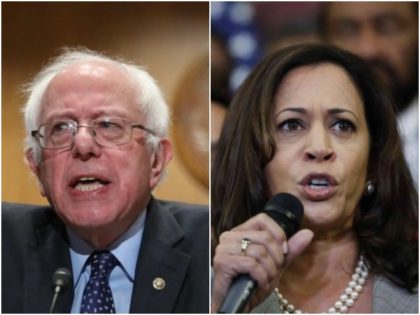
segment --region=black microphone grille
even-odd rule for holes
[[[302,204],[298,198],[291,194],[287,193],[279,193],[270,198],[266,204],[264,208],[264,212],[277,222],[285,231],[288,238],[298,231],[303,218],[304,209]]]
[[[65,288],[69,286],[72,279],[72,275],[68,268],[59,268],[54,272],[53,279],[53,286],[60,286],[63,288]]]

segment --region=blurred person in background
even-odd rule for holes
[[[229,89],[229,81],[233,63],[224,39],[221,35],[213,31],[211,35],[211,98],[215,100],[219,103],[222,103],[228,105],[230,101],[231,93]]]
[[[211,151],[212,161],[217,151],[218,143],[220,136],[221,131],[223,127],[224,120],[227,112],[227,107],[223,103],[219,102],[216,100],[212,99],[211,104]]]
[[[229,84],[230,76],[233,64],[227,45],[223,36],[216,31],[212,31],[211,40],[211,133],[210,131],[211,139],[211,152],[212,160],[217,150],[217,144],[231,97],[231,93],[229,89]]]
[[[378,73],[391,96],[398,112],[399,124],[399,129],[403,139],[404,153],[414,179],[418,184],[418,35],[418,2],[398,2],[323,2],[320,9],[319,22],[321,35],[324,40],[361,57]]]
[[[50,206],[3,204],[2,213],[2,313],[43,313],[56,311],[60,313],[208,313],[208,238],[208,207],[158,200],[151,195],[172,157],[172,144],[168,137],[169,109],[155,80],[139,66],[86,49],[68,49],[46,66],[27,87],[27,98],[24,110],[26,133],[26,159],[39,184],[41,194],[48,199]],[[63,266],[70,271],[60,271],[59,276],[67,275],[68,287],[59,296],[54,310],[52,279]]]

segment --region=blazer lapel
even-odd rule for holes
[[[149,204],[144,233],[141,247],[136,269],[136,276],[133,291],[130,310],[131,313],[170,313],[174,311],[175,303],[189,266],[190,260],[190,256],[177,249],[176,245],[183,237],[183,232],[172,215],[166,212],[153,198]]]
[[[53,294],[52,278],[55,270],[61,267],[67,267],[71,272],[71,262],[66,233],[64,225],[60,223],[54,213],[48,218],[49,222],[43,222],[35,232],[36,234],[35,239],[28,243],[25,249],[25,254],[24,283],[23,293],[25,302],[24,311],[30,313],[48,313],[51,305]],[[73,290],[72,286],[61,293],[58,298],[56,303],[55,312],[60,313],[70,313],[73,297]]]

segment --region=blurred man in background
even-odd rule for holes
[[[326,2],[321,5],[320,20],[320,29],[322,37],[328,42],[354,53],[368,62],[378,74],[397,107],[400,131],[404,142],[404,152],[414,179],[418,184],[418,2]]]

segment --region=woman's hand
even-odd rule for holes
[[[221,234],[219,244],[216,248],[213,264],[214,274],[212,296],[212,312],[216,314],[222,302],[233,279],[240,274],[248,274],[258,283],[258,288],[249,305],[249,310],[262,302],[272,291],[275,287],[279,278],[287,265],[296,257],[301,254],[311,241],[313,236],[312,232],[308,230],[302,230],[296,233],[288,242],[284,232],[279,225],[265,214],[259,214],[231,230]],[[241,245],[243,239],[247,239],[251,241],[245,252],[242,252]]]

